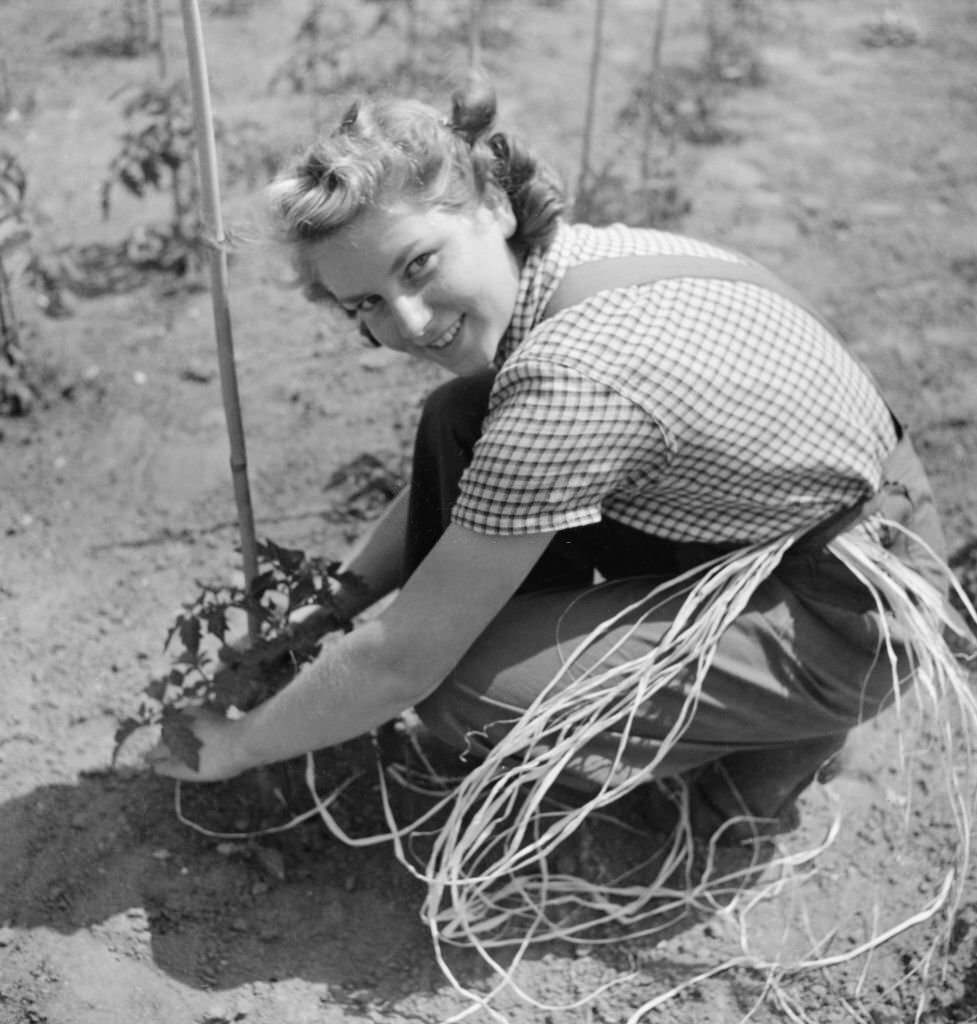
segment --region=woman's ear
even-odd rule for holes
[[[500,189],[493,189],[486,197],[484,205],[501,229],[506,240],[511,239],[517,230],[517,220],[508,195]]]

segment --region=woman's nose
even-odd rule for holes
[[[423,335],[431,321],[431,312],[422,296],[418,294],[412,295],[401,295],[391,304],[390,309],[394,325],[401,337],[406,340],[415,340]]]

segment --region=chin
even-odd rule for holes
[[[492,356],[484,352],[470,349],[458,354],[454,359],[438,360],[441,365],[450,372],[457,376],[473,376],[493,367],[494,363]]]
[[[493,360],[481,354],[477,356],[472,356],[459,360],[456,364],[445,367],[458,376],[473,376],[493,368],[494,364]]]

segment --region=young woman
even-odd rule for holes
[[[310,295],[340,305],[375,343],[436,363],[456,376],[429,396],[419,425],[411,483],[347,566],[366,588],[339,596],[352,615],[397,589],[388,608],[324,650],[280,695],[236,721],[199,714],[200,770],[195,774],[160,747],[153,757],[158,772],[207,781],[350,739],[415,707],[432,732],[457,748],[485,755],[516,729],[547,718],[547,694],[566,709],[595,675],[642,698],[608,713],[596,690],[550,736],[555,746],[570,742],[558,778],[586,792],[630,781],[683,775],[692,781],[706,822],[744,811],[774,818],[843,743],[848,730],[889,704],[913,674],[910,646],[940,641],[902,623],[850,556],[885,566],[898,559],[901,593],[940,591],[942,542],[928,484],[908,438],[867,375],[805,302],[747,258],[724,248],[661,231],[568,224],[559,187],[546,169],[507,135],[491,132],[495,98],[473,91],[456,97],[450,122],[426,105],[404,100],[353,107],[333,135],[316,144],[271,188],[271,204]]]

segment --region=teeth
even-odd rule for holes
[[[429,349],[440,350],[445,348],[452,343],[460,330],[462,322],[460,318],[454,325],[438,338],[427,346]]]

